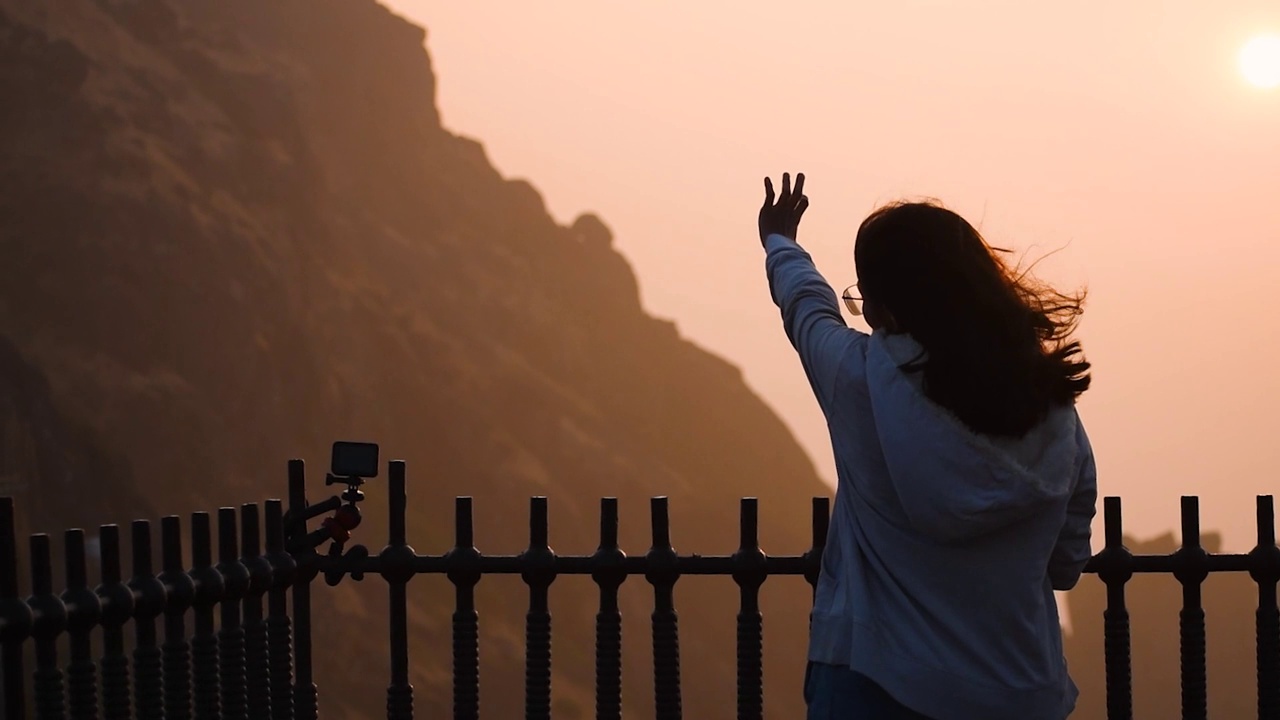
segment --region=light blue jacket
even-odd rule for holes
[[[1067,673],[1054,591],[1073,588],[1090,554],[1090,528],[1096,505],[1096,468],[1088,438],[1073,406],[1054,410],[1044,422],[1016,442],[973,434],[952,414],[924,397],[919,374],[898,369],[921,354],[921,346],[906,334],[861,333],[845,326],[834,294],[803,249],[787,237],[772,235],[766,241],[766,267],[772,296],[829,425],[839,484],[812,616],[809,660],[847,666],[872,678],[902,703],[937,720],[1063,720],[1073,709],[1079,692]]]

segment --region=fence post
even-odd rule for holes
[[[165,720],[164,703],[164,688],[161,652],[157,644],[156,619],[164,610],[166,599],[166,588],[153,573],[151,533],[150,522],[143,520],[132,522],[132,547],[134,575],[129,584],[134,596],[134,619],[136,646],[134,651],[135,705],[140,720]]]
[[[1099,578],[1105,583],[1107,594],[1107,604],[1104,614],[1104,656],[1106,681],[1107,720],[1132,720],[1131,652],[1129,615],[1125,603],[1125,585],[1132,576],[1132,556],[1123,543],[1121,500],[1117,497],[1105,497],[1104,505],[1105,547],[1097,557]]]
[[[12,498],[4,497],[0,499],[0,617],[4,622],[0,629],[0,643],[3,655],[3,679],[5,718],[24,718],[26,714],[23,645],[31,630],[33,618],[30,608],[19,594],[17,558],[16,528]]]
[[[58,666],[56,640],[66,627],[66,610],[61,600],[53,591],[50,540],[46,533],[31,536],[30,543],[33,594],[28,601],[34,616],[32,635],[35,641],[36,667],[34,682],[36,713],[37,720],[62,719],[65,715],[63,675]]]
[[[292,653],[291,623],[288,612],[288,591],[294,580],[297,565],[285,548],[281,500],[273,499],[266,502],[266,541],[267,557],[272,569],[272,578],[268,596],[267,641],[269,657],[270,693],[273,720],[293,720]]]
[[[249,581],[242,607],[245,647],[246,691],[248,717],[254,720],[268,720],[271,716],[271,667],[267,631],[263,613],[263,597],[270,589],[273,577],[271,564],[262,552],[259,509],[257,504],[250,503],[241,506],[241,544],[242,560],[249,572]]]
[[[193,665],[195,716],[198,720],[223,720],[219,677],[219,650],[214,620],[214,606],[222,600],[224,592],[223,579],[217,568],[213,566],[211,517],[207,512],[197,512],[192,515],[192,571],[190,575],[194,586],[192,606],[194,610],[194,636],[191,642]]]
[[[480,578],[480,553],[474,545],[472,506],[472,497],[457,497],[455,508],[455,520],[456,538],[455,547],[447,553],[448,576],[456,589],[456,608],[453,617],[453,668],[454,692],[453,703],[455,720],[477,720],[479,703],[478,653],[478,615],[474,602],[474,589]]]
[[[618,544],[618,498],[601,498],[600,533],[600,545],[591,560],[595,568],[591,577],[599,588],[600,602],[596,620],[596,720],[621,720],[621,615],[618,603],[618,591],[628,575],[624,565],[626,556]]]
[[[735,567],[733,577],[740,590],[740,608],[737,618],[737,712],[738,720],[763,720],[762,619],[759,604],[759,590],[767,576],[765,567],[766,557],[758,543],[758,498],[742,498],[740,508],[740,546],[733,556]]]
[[[654,587],[655,606],[651,617],[652,631],[656,715],[658,720],[680,720],[682,716],[681,687],[678,629],[678,618],[674,606],[674,585],[680,576],[676,565],[678,555],[670,540],[668,497],[651,498],[652,545],[646,556],[648,563],[646,578]]]
[[[548,590],[557,575],[554,568],[555,554],[549,545],[548,510],[547,497],[538,496],[530,499],[530,545],[521,558],[523,567],[522,578],[529,588],[530,595],[528,611],[526,615],[526,661],[525,710],[526,720],[551,720],[551,619],[548,604]]]
[[[829,528],[830,512],[830,500],[826,497],[814,497],[812,501],[811,520],[812,533],[811,548],[803,556],[805,566],[804,577],[811,587],[811,591],[815,599],[817,586],[820,577],[822,557],[825,547]]]
[[[1205,720],[1207,715],[1205,618],[1202,605],[1201,586],[1208,574],[1207,555],[1201,544],[1197,496],[1184,496],[1181,501],[1182,546],[1174,555],[1176,564],[1174,575],[1183,586],[1183,607],[1180,613],[1180,642],[1182,709],[1183,720]]]
[[[296,556],[297,568],[292,587],[295,673],[294,696],[294,719],[299,720],[314,720],[318,717],[317,688],[313,680],[312,656],[311,583],[318,572],[314,562],[316,554],[314,547],[299,545],[290,549]],[[306,535],[306,508],[305,465],[302,459],[293,459],[288,462],[288,525],[285,529],[286,543]]]
[[[103,707],[106,720],[127,720],[131,717],[130,682],[128,658],[125,652],[123,626],[134,614],[134,592],[123,582],[118,525],[101,525],[99,532],[102,583],[96,591],[102,602],[103,652],[101,663]]]
[[[90,632],[99,624],[102,612],[100,598],[89,588],[85,552],[85,532],[79,528],[65,531],[65,556],[67,589],[61,597],[66,608],[71,658],[67,669],[69,710],[72,718],[98,718],[97,670],[92,653]]]
[[[249,569],[240,561],[235,508],[223,507],[218,512],[219,561],[217,569],[223,580],[223,596],[220,606],[221,626],[218,633],[220,706],[225,720],[245,720],[247,711],[244,631],[241,624],[241,605],[247,593],[250,581]]]
[[[388,482],[389,528],[389,542],[380,555],[384,579],[388,582],[390,617],[391,676],[387,691],[387,720],[413,720],[413,688],[409,681],[407,606],[407,584],[414,574],[413,562],[417,554],[407,543],[406,520],[407,501],[406,490],[406,467],[404,461],[393,461],[389,463]]]
[[[1280,548],[1276,544],[1274,504],[1273,496],[1257,496],[1257,546],[1249,553],[1252,567],[1250,574],[1258,586],[1258,607],[1256,613],[1256,658],[1258,718],[1280,718],[1280,610],[1277,606],[1277,584],[1280,580]]]
[[[191,711],[191,681],[190,646],[186,636],[185,616],[194,598],[194,583],[184,570],[180,518],[176,516],[166,516],[161,520],[162,568],[160,580],[165,586],[167,596],[164,608],[163,676],[165,720],[189,720]]]

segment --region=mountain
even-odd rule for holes
[[[649,547],[648,496],[671,496],[673,541],[682,552],[729,553],[737,547],[737,497],[761,497],[761,543],[770,553],[800,553],[809,547],[809,497],[829,492],[783,422],[745,385],[739,369],[682,338],[674,324],[643,312],[635,276],[602,220],[587,213],[566,228],[553,221],[532,184],[500,176],[478,143],[442,128],[424,32],[370,0],[0,0],[0,382],[20,393],[40,387],[38,402],[0,403],[0,448],[34,447],[30,438],[45,437],[44,461],[13,466],[23,527],[39,531],[213,508],[284,495],[287,458],[311,458],[311,499],[327,496],[319,480],[331,440],[364,439],[380,442],[385,456],[409,461],[410,541],[423,554],[452,546],[452,497],[475,497],[477,546],[485,552],[516,552],[528,543],[528,495],[549,495],[552,545],[561,553],[591,553],[598,542],[598,497],[620,497],[623,549],[639,554]],[[318,679],[324,718],[373,717],[381,712],[387,677],[385,586],[373,578],[315,590]],[[685,578],[677,585],[688,717],[727,717],[733,704],[736,591],[730,579]],[[487,717],[517,717],[522,703],[524,587],[518,578],[486,578],[480,583],[482,706]],[[594,585],[572,576],[553,585],[556,716],[589,717],[592,704]],[[784,718],[798,713],[810,590],[796,577],[765,584],[767,714]],[[410,587],[413,679],[422,716],[443,716],[450,702],[448,649],[452,590],[442,578],[417,578]],[[652,713],[648,584],[634,577],[624,585],[624,699],[628,716]],[[387,536],[377,480],[357,539],[377,552]],[[48,448],[65,450],[74,472],[62,473]]]

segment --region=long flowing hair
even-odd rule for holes
[[[1020,437],[1041,421],[1053,407],[1070,404],[1090,386],[1089,364],[1084,358],[1080,343],[1071,338],[1083,308],[1084,293],[1064,294],[1007,265],[1001,257],[1010,251],[990,247],[975,228],[956,213],[933,202],[904,202],[887,205],[872,213],[859,228],[854,252],[861,293],[868,304],[875,303],[892,316],[895,331],[908,333],[925,348],[922,356],[901,366],[907,372],[922,372],[925,396],[950,411],[972,430],[986,435]]]

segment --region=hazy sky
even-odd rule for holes
[[[1201,494],[1203,527],[1222,529],[1229,549],[1243,551],[1254,544],[1254,496],[1280,489],[1280,330],[1275,283],[1280,277],[1280,91],[1250,87],[1237,68],[1238,51],[1254,35],[1280,32],[1280,3],[1132,0],[1122,3],[935,2],[819,3],[550,0],[546,2],[389,0],[390,7],[427,28],[444,122],[453,131],[480,139],[503,174],[532,180],[560,222],[595,211],[614,229],[617,245],[637,270],[647,310],[677,322],[682,335],[743,367],[747,381],[786,419],[828,480],[835,477],[824,423],[768,297],[755,221],[763,175],[804,170],[812,203],[799,236],[837,291],[854,281],[851,244],[858,222],[878,204],[901,197],[935,196],[979,225],[992,243],[1039,255],[1060,248],[1038,274],[1067,288],[1086,284],[1092,294],[1080,333],[1096,377],[1080,408],[1098,455],[1101,491],[1125,498],[1127,530],[1145,537],[1177,526],[1180,494]]]

